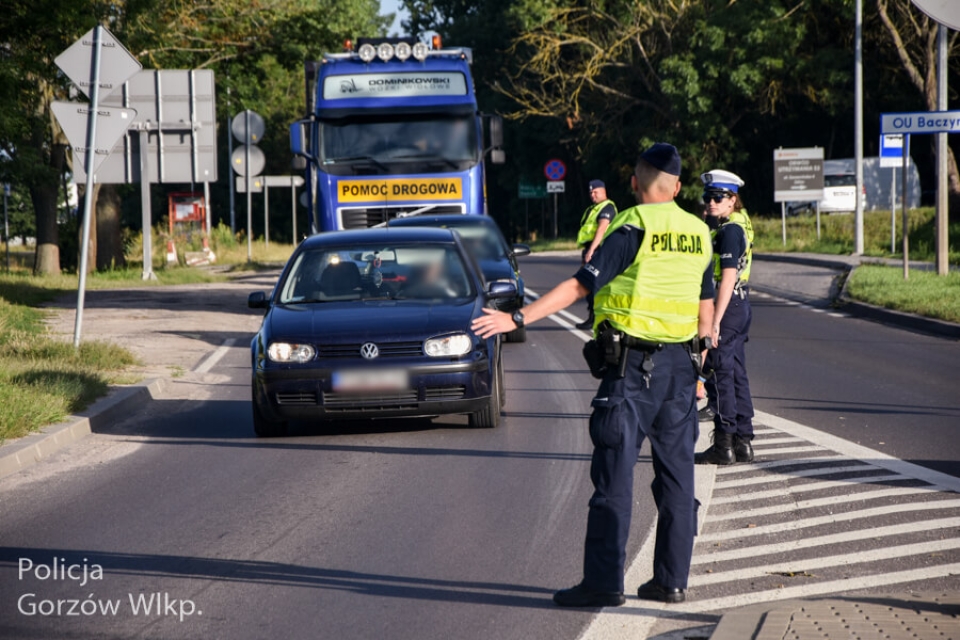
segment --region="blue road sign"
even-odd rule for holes
[[[558,181],[563,179],[566,174],[566,166],[560,159],[552,159],[547,161],[544,167],[544,175],[551,181]]]

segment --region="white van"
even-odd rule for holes
[[[820,202],[820,211],[825,213],[842,212],[852,212],[856,210],[856,176],[854,171],[848,171],[851,167],[847,167],[844,161],[824,161],[824,181],[823,196]],[[864,186],[864,197],[867,191]]]
[[[829,213],[854,212],[856,208],[855,163],[853,158],[824,160],[824,185],[823,194],[820,204],[820,211]],[[879,157],[866,157],[864,161],[864,209],[868,211],[880,209],[890,209],[894,200],[899,209],[902,187],[902,168],[881,168]],[[908,197],[908,207],[913,208],[919,207],[921,191],[918,171],[911,158],[909,162],[908,177],[909,182]],[[787,215],[794,215],[806,211],[811,212],[815,210],[816,202],[787,202],[786,207]]]

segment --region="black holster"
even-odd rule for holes
[[[602,379],[608,369],[603,346],[596,340],[591,340],[584,344],[582,352],[592,376],[598,379]]]

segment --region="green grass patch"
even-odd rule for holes
[[[45,312],[37,306],[76,289],[76,277],[63,276],[51,278],[12,274],[0,276],[0,407],[0,441],[23,436],[48,424],[55,423],[84,408],[107,392],[109,385],[132,382],[125,369],[136,363],[134,355],[125,349],[108,343],[93,341],[82,342],[79,349],[75,349],[72,343],[49,336],[43,322]],[[103,281],[93,274],[88,280],[88,284],[108,282],[115,287],[120,280],[116,275]]]
[[[870,265],[862,265],[853,271],[847,285],[847,292],[852,299],[887,308],[952,322],[960,323],[960,272],[951,272],[944,277],[930,271],[910,270],[908,279],[904,281],[902,268]]]
[[[805,252],[835,255],[852,254],[855,249],[854,214],[821,214],[820,237],[817,237],[816,217],[813,213],[786,218],[786,244],[783,243],[782,218],[752,217],[755,233],[754,250],[763,253],[786,252]],[[899,211],[896,217],[896,228],[893,251],[891,251],[891,216],[889,211],[864,212],[864,255],[875,257],[902,258],[902,217]],[[922,208],[909,211],[908,251],[910,260],[929,261],[935,260],[935,212],[933,208]],[[949,262],[960,265],[960,223],[951,223],[948,232]]]

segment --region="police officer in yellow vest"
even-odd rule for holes
[[[587,209],[582,216],[576,244],[582,249],[582,264],[589,262],[602,241],[608,227],[617,215],[616,205],[608,199],[604,182],[595,178],[588,183],[590,197],[592,204]],[[592,329],[594,324],[593,293],[587,295],[588,317],[585,321],[576,326],[580,329]]]
[[[729,465],[738,462],[752,462],[754,458],[752,445],[754,412],[745,362],[745,348],[752,317],[748,286],[752,257],[753,228],[740,199],[739,190],[745,182],[738,176],[726,170],[714,170],[701,175],[707,224],[714,228],[714,271],[717,293],[713,323],[713,333],[719,336],[717,345],[709,351],[703,367],[709,408],[714,415],[713,444],[704,452],[696,455],[697,464]]]
[[[603,379],[592,404],[589,432],[594,448],[590,474],[595,490],[589,503],[582,582],[553,594],[557,605],[579,607],[616,606],[624,603],[624,569],[633,502],[633,470],[643,438],[650,438],[655,476],[652,489],[658,515],[652,579],[638,587],[639,598],[663,602],[684,601],[696,527],[696,503],[694,495],[694,446],[698,433],[696,394],[697,371],[693,356],[700,356],[696,338],[708,335],[712,322],[714,288],[709,230],[704,222],[680,208],[673,201],[680,189],[681,160],[674,146],[658,142],[640,155],[630,183],[641,204],[619,213],[592,259],[573,276],[513,316],[487,309],[471,328],[481,337],[508,332],[565,308],[595,290],[595,340],[585,350],[593,374]]]

